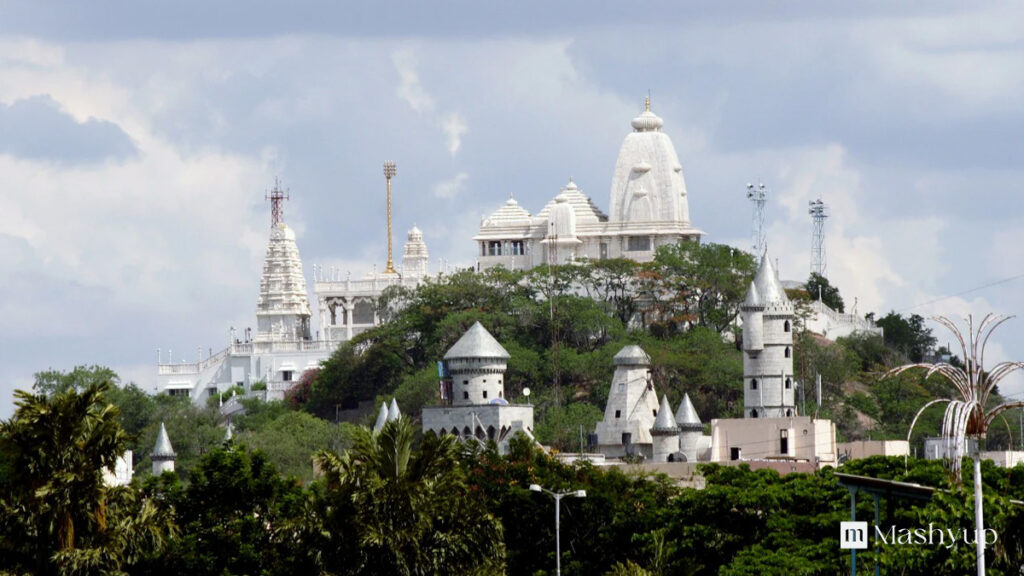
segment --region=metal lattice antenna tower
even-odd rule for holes
[[[265,194],[265,200],[270,200],[271,204],[272,228],[276,228],[278,224],[283,223],[283,201],[290,199],[289,192],[281,189],[279,179],[275,178],[275,183],[274,187],[270,192]]]
[[[746,187],[747,189],[747,198],[753,203],[752,236],[752,246],[755,257],[759,262],[764,253],[766,245],[765,216],[765,208],[767,197],[767,189],[763,183],[759,183],[756,187],[749,182]]]
[[[386,267],[383,273],[396,274],[393,264],[392,251],[392,229],[391,206],[391,180],[396,174],[396,166],[394,162],[390,161],[386,161],[383,166],[383,172],[386,178],[387,184],[387,223],[388,251]]]
[[[811,255],[811,272],[826,278],[826,256],[824,242],[824,221],[829,217],[827,206],[820,198],[809,202],[809,213],[813,220],[813,225]]]

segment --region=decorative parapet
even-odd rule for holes
[[[228,356],[242,356],[256,354],[291,353],[298,352],[332,352],[338,343],[325,340],[300,340],[298,341],[276,341],[237,343],[200,362],[192,363],[178,363],[158,364],[158,375],[170,375],[199,374],[204,370],[221,362]]]
[[[874,322],[856,315],[837,312],[820,301],[812,301],[811,308],[813,315],[807,321],[807,329],[813,332],[818,333],[832,340],[858,332],[864,332],[882,335],[882,328],[878,327]]]

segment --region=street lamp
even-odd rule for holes
[[[561,576],[560,561],[560,500],[566,496],[571,496],[579,498],[586,498],[586,490],[577,490],[561,492],[556,492],[542,488],[539,484],[531,484],[529,490],[533,492],[543,492],[552,496],[555,500],[555,507],[556,511],[555,515],[556,527],[556,576]]]

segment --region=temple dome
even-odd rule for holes
[[[631,124],[635,131],[639,132],[650,131],[660,131],[664,124],[662,119],[648,109],[633,119]]]
[[[572,239],[576,237],[576,215],[567,195],[564,192],[555,198],[555,204],[551,209],[549,213],[549,235],[557,236],[558,239],[563,240]]]

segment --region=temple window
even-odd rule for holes
[[[651,250],[651,238],[648,236],[629,236],[627,243],[627,251],[647,251]]]

